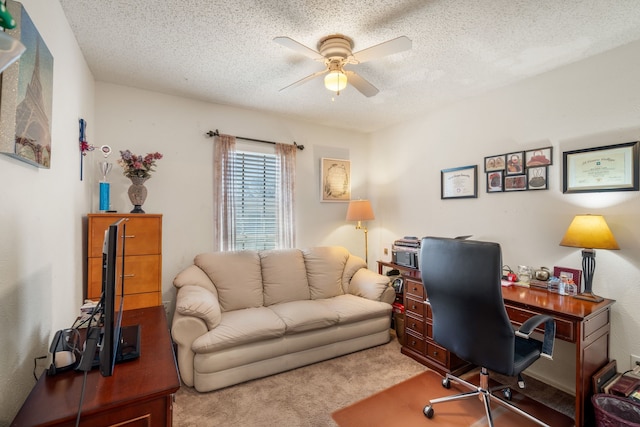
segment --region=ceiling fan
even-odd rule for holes
[[[273,38],[275,42],[315,60],[325,64],[326,69],[312,74],[281,89],[280,91],[301,85],[315,78],[326,74],[324,81],[326,88],[339,94],[346,86],[348,82],[364,95],[368,97],[375,96],[379,91],[375,86],[353,71],[344,69],[345,65],[362,63],[396,53],[411,49],[412,41],[405,35],[362,50],[355,53],[352,52],[353,39],[341,34],[334,34],[322,38],[317,45],[317,51],[310,48],[286,36]]]

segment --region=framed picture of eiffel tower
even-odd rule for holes
[[[7,31],[10,36],[20,40],[27,48],[20,58],[0,75],[0,152],[41,168],[51,168],[51,147],[52,143],[51,132],[53,77],[53,57],[46,44],[22,4],[16,1],[8,0],[7,7],[17,24],[15,28]]]

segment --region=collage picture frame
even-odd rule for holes
[[[553,148],[549,146],[529,150],[515,151],[497,155],[488,156],[484,158],[484,168],[486,183],[486,193],[496,193],[531,190],[546,190],[549,188],[548,181],[548,167],[553,164]]]

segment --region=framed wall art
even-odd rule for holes
[[[502,155],[485,157],[484,162],[484,172],[500,171],[505,169],[505,154]]]
[[[625,143],[564,152],[563,157],[563,193],[601,192],[612,191],[639,191],[638,141]]]
[[[17,62],[8,67],[0,76],[1,83],[0,98],[0,152],[16,158],[41,168],[49,168],[51,160],[51,132],[53,77],[53,56],[21,3],[9,0],[6,5],[17,24],[13,30],[7,30],[7,34],[21,41],[27,48]]]
[[[321,158],[321,202],[349,202],[351,198],[350,160],[346,160],[326,158]]]
[[[504,176],[503,177],[504,171],[502,170],[496,171],[485,173],[487,181],[486,189],[487,193],[502,192],[504,188],[503,184]]]
[[[441,199],[468,198],[477,198],[477,165],[454,168],[441,170]]]
[[[547,179],[548,167],[546,166],[542,166],[538,167],[529,167],[526,169],[527,181],[527,185],[529,190],[543,190],[548,189],[548,177]]]
[[[504,179],[504,192],[513,191],[522,191],[527,189],[527,182],[526,175],[520,174],[522,175],[507,175]]]
[[[547,166],[552,164],[552,147],[547,147],[543,148],[539,148],[534,150],[530,150],[525,152],[525,164],[527,168],[534,167],[543,166]]]
[[[524,152],[513,152],[506,154],[506,174],[509,175],[524,174]]]

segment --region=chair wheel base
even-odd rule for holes
[[[431,405],[428,405],[424,407],[423,412],[426,418],[430,419],[433,417],[434,413],[434,411]]]
[[[448,377],[445,377],[442,381],[442,385],[444,388],[449,389],[450,387],[450,381]]]
[[[512,390],[509,388],[505,388],[503,391],[503,395],[506,400],[511,401],[512,397]]]

